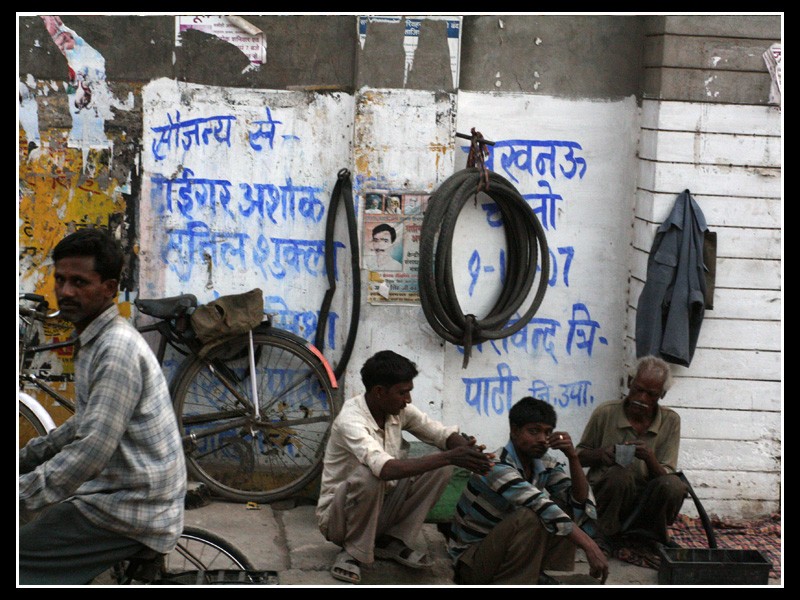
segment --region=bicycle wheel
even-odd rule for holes
[[[305,340],[281,330],[266,329],[253,333],[255,382],[249,376],[249,337],[245,335],[223,343],[210,351],[203,359],[196,355],[185,362],[176,377],[173,392],[174,407],[184,438],[188,472],[197,480],[206,484],[213,493],[238,501],[270,502],[287,497],[301,490],[319,473],[330,428],[336,412],[333,387],[322,360],[309,349]],[[252,402],[254,386],[259,401]]]
[[[32,438],[43,435],[55,427],[49,415],[41,414],[36,413],[46,411],[43,407],[31,397],[19,391],[18,395],[19,413],[19,425],[18,436],[20,449],[24,447]]]
[[[201,528],[186,526],[174,550],[165,556],[162,578],[165,582],[207,584],[220,582],[220,576],[224,574],[224,578],[230,581],[237,579],[236,571],[255,572],[254,566],[240,550],[222,537]],[[245,574],[240,575],[246,580],[251,575]]]
[[[98,585],[142,583],[185,585],[201,585],[225,583],[256,584],[264,582],[273,572],[256,571],[253,565],[241,551],[231,543],[218,535],[197,527],[186,526],[183,531],[174,549],[161,559],[157,558],[122,561],[95,579],[93,583]],[[150,570],[157,567],[157,571]]]

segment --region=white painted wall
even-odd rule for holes
[[[680,461],[710,511],[736,515],[770,512],[779,504],[782,396],[782,199],[780,121],[772,109],[645,101],[641,108],[633,98],[610,102],[556,99],[543,96],[461,92],[457,96],[405,90],[364,90],[352,95],[211,88],[163,80],[150,83],[144,90],[145,154],[140,224],[141,294],[154,296],[193,292],[204,302],[218,295],[261,287],[276,323],[311,339],[326,286],[321,250],[327,206],[340,168],[352,170],[357,215],[361,216],[363,191],[375,188],[404,192],[434,192],[448,176],[465,167],[467,142],[454,136],[475,129],[496,143],[486,164],[512,182],[537,213],[545,228],[553,262],[547,294],[533,321],[515,336],[474,348],[467,369],[462,368],[463,351],[435,334],[419,305],[369,304],[363,292],[357,341],[343,381],[345,397],[362,392],[359,371],[365,359],[380,349],[393,349],[416,361],[422,372],[415,382],[414,402],[436,418],[459,425],[492,448],[506,442],[508,406],[527,394],[547,398],[556,406],[560,426],[578,440],[595,405],[623,395],[624,368],[632,362],[635,306],[645,280],[647,255],[656,227],[667,215],[678,193],[689,187],[719,238],[715,306],[708,314],[691,368],[675,367],[677,383],[664,402],[681,412],[685,429]],[[504,241],[500,229],[490,227],[481,198],[463,208],[453,246],[453,267],[461,306],[479,316],[502,285],[498,275]],[[337,226],[339,293],[334,304],[333,339],[325,352],[335,364],[350,322],[348,291],[352,289],[346,231]],[[186,140],[193,130],[182,128],[178,142],[160,146],[162,128],[178,121],[231,117],[231,137]],[[186,178],[189,169],[193,177],[216,181],[217,203],[201,205],[196,184],[181,197],[181,184],[173,183],[171,205],[159,180]],[[245,193],[259,184],[266,190],[261,215]],[[196,226],[193,248],[175,232],[188,230]],[[248,138],[249,131],[274,131],[274,137]],[[231,193],[227,206],[220,202],[223,187]],[[358,274],[366,291],[367,271]],[[285,189],[300,186],[292,197]]]
[[[634,157],[638,130],[638,111],[634,98],[618,102],[565,101],[545,97],[460,92],[451,118],[440,97],[428,92],[371,91],[357,101],[356,160],[359,176],[388,188],[432,190],[466,164],[468,141],[456,138],[454,132],[469,133],[473,127],[496,144],[488,161],[493,170],[510,180],[543,220],[554,261],[550,286],[535,321],[513,337],[475,347],[467,368],[462,370],[462,349],[443,341],[433,330],[419,307],[365,305],[358,346],[349,367],[346,394],[361,392],[358,370],[366,357],[383,348],[395,349],[417,362],[422,371],[415,383],[414,402],[434,416],[458,424],[492,448],[507,441],[509,404],[530,393],[547,396],[557,406],[561,427],[578,439],[595,404],[619,396],[619,366],[622,362],[634,180]],[[461,213],[453,246],[454,277],[464,312],[486,315],[487,300],[499,291],[499,253],[505,248],[500,229],[490,227],[481,204],[490,199],[482,195],[477,207],[469,201]],[[557,141],[553,175],[546,160],[543,175],[535,168],[538,154],[551,152],[550,141]],[[533,155],[504,170],[502,161],[514,148],[526,158],[530,147]],[[589,313],[576,309],[575,317],[595,321],[594,327],[570,327],[575,305],[584,305]],[[580,347],[580,331],[593,337],[593,344]],[[469,258],[480,256],[481,271],[470,270]],[[542,213],[541,195],[557,196]],[[575,162],[570,161],[565,143],[571,143]],[[576,167],[573,177],[564,176]]]
[[[202,304],[221,295],[243,292],[259,286],[264,292],[265,310],[273,315],[275,324],[313,341],[319,308],[328,286],[324,263],[324,241],[327,209],[339,170],[351,164],[353,101],[352,95],[233,89],[192,85],[164,79],[149,83],[144,90],[144,172],[140,210],[140,295],[152,298],[193,292]],[[331,348],[335,353],[342,331],[340,325],[349,321],[347,298],[337,294],[327,329],[334,338]],[[352,288],[352,276],[347,270],[347,237],[337,244],[338,287]]]

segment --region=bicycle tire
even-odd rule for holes
[[[55,428],[44,422],[36,413],[23,399],[22,392],[19,392],[18,398],[19,410],[19,427],[18,431],[19,449],[23,448],[29,440],[39,436],[47,434],[49,430]],[[28,402],[33,402],[32,398],[28,397]]]
[[[245,554],[230,542],[218,535],[198,527],[186,526],[183,531],[175,548],[165,556],[162,579],[171,580],[179,580],[192,572],[199,572],[201,579],[209,576],[215,571],[245,571],[254,572],[255,568]],[[196,579],[198,573],[192,573],[191,577]],[[200,583],[213,583],[213,581],[204,581]]]
[[[256,357],[257,391],[259,398],[259,415],[251,407],[243,407],[236,397],[223,383],[222,376],[226,377],[234,389],[249,401],[251,394],[248,353],[249,337],[245,335],[223,342],[209,350],[205,357],[194,356],[184,362],[176,375],[172,389],[175,412],[183,435],[188,472],[195,480],[206,484],[211,492],[231,500],[267,503],[286,498],[300,491],[319,474],[330,429],[336,413],[334,386],[323,358],[313,353],[306,341],[280,329],[257,329],[253,336]]]
[[[249,583],[260,583],[263,579],[263,572],[258,572],[244,553],[232,543],[218,535],[198,527],[186,526],[173,550],[163,556],[157,572],[149,575],[147,570],[129,573],[131,562],[127,560],[119,563],[94,580],[95,584],[106,584],[110,581],[119,584],[135,584],[140,582],[164,585],[203,585],[228,582]]]

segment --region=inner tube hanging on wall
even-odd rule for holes
[[[484,168],[468,167],[450,176],[431,196],[423,220],[419,251],[419,289],[421,306],[428,322],[435,332],[445,340],[464,347],[463,369],[468,365],[472,345],[511,336],[529,323],[541,305],[548,285],[549,275],[549,252],[544,230],[536,215],[513,184],[503,177]],[[503,287],[495,304],[486,316],[482,318],[463,313],[454,287],[451,259],[454,229],[461,210],[467,201],[476,197],[479,190],[491,198],[499,207],[506,236],[507,252],[506,272]],[[509,326],[508,321],[517,313],[530,294],[539,268],[540,274],[537,290],[530,304],[519,319]]]

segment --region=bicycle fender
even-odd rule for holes
[[[302,337],[287,330],[282,329],[272,326],[270,323],[266,322],[255,328],[255,332],[265,333],[288,340],[304,347],[314,354],[321,363],[327,375],[332,388],[338,389],[338,381],[331,365],[319,349],[314,345]]]
[[[56,424],[50,415],[40,403],[27,393],[19,391],[18,395],[19,401],[34,413],[34,414],[46,429],[49,432],[56,428]]]

